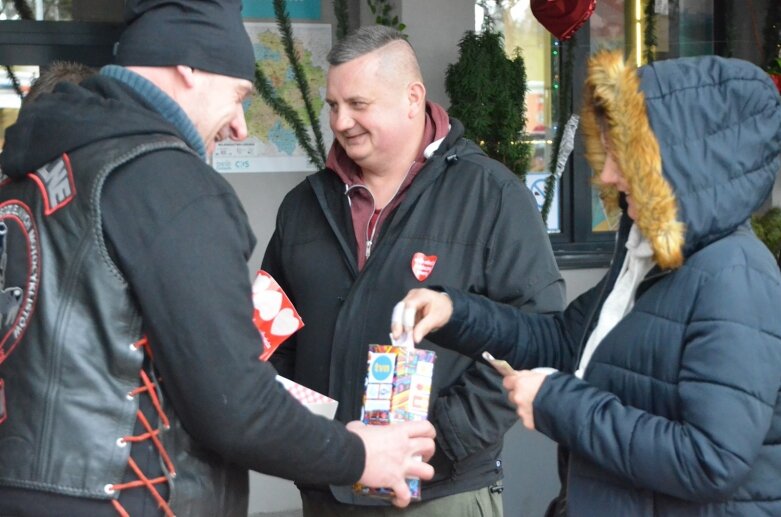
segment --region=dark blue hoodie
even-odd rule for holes
[[[747,220],[768,196],[781,164],[781,99],[765,73],[749,63],[709,56],[659,62],[636,71],[615,53],[600,53],[590,61],[582,119],[588,159],[597,173],[603,168],[606,150],[600,134],[603,126],[638,212],[635,223],[653,248],[656,265],[640,285],[631,309],[600,342],[581,379],[572,374],[624,260],[624,242],[632,221],[624,215],[613,265],[603,280],[555,316],[524,314],[452,291],[453,319],[434,339],[444,343],[459,343],[458,350],[477,357],[484,349],[522,369],[550,365],[560,370],[544,380],[533,401],[535,428],[569,450],[566,508],[570,516],[750,516],[781,515],[781,277],[775,259],[750,229]],[[617,209],[618,192],[603,187],[603,199]]]

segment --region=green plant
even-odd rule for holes
[[[777,207],[773,207],[763,214],[753,216],[751,222],[754,231],[758,237],[770,250],[777,259],[781,258],[781,208]]]
[[[405,24],[399,22],[399,19],[397,15],[391,16],[392,7],[388,2],[388,0],[366,0],[372,14],[375,16],[375,22],[378,24],[393,27],[401,32],[406,28]]]
[[[778,58],[770,62],[769,66],[767,68],[768,73],[775,74],[781,74],[781,57]]]
[[[505,53],[502,34],[487,29],[479,33],[468,31],[459,43],[459,58],[457,62],[448,66],[446,74],[446,89],[451,101],[450,114],[465,125],[465,136],[476,142],[490,156],[503,163],[523,179],[529,166],[531,149],[525,136],[526,113],[525,96],[527,87],[525,65],[519,49],[515,50],[511,58]]]
[[[337,41],[341,40],[346,36],[349,31],[349,12],[346,0],[334,0],[333,5],[335,17],[337,21],[336,32],[336,37]]]

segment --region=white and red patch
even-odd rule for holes
[[[30,208],[18,201],[13,200],[0,204],[0,366],[10,356],[25,334],[35,309],[41,278],[41,261],[39,237]],[[5,402],[5,390],[13,387],[6,388],[4,380],[0,378],[0,424],[8,418]]]
[[[4,382],[3,379],[0,379],[0,425],[5,421],[7,417],[5,405],[6,405],[5,400]]]
[[[432,272],[438,257],[435,255],[426,255],[421,252],[416,252],[413,256],[411,262],[411,267],[413,274],[418,281],[422,282],[428,278]]]
[[[53,161],[33,172],[28,174],[28,177],[35,182],[41,192],[45,206],[44,213],[48,216],[65,206],[76,196],[76,190],[70,160],[67,154],[63,154],[59,159]]]

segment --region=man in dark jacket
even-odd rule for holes
[[[512,173],[463,137],[463,127],[439,106],[426,100],[419,67],[412,47],[397,30],[378,26],[362,28],[335,45],[330,52],[326,99],[331,108],[330,123],[336,137],[324,170],[309,177],[288,194],[279,211],[276,230],[266,251],[263,267],[278,280],[302,314],[306,326],[293,339],[282,345],[271,359],[280,373],[340,401],[337,418],[345,422],[360,417],[369,343],[388,343],[388,325],[393,304],[411,287],[433,282],[462,288],[535,312],[559,311],[563,306],[563,284],[533,197]],[[501,515],[502,438],[515,419],[501,392],[501,378],[491,369],[426,342],[420,346],[437,351],[429,416],[438,433],[434,480],[422,486],[422,502],[405,510],[414,515],[465,515],[482,507],[485,515]],[[299,479],[306,516],[347,515],[382,515],[384,510],[367,507],[378,501],[354,496],[351,488],[319,486]]]
[[[571,516],[695,517],[781,515],[781,275],[774,257],[752,232],[749,219],[771,192],[781,164],[781,98],[764,71],[745,61],[709,56],[660,61],[637,70],[614,52],[601,52],[589,62],[581,120],[587,156],[610,212],[624,208],[613,263],[603,280],[557,315],[528,315],[448,288],[448,296],[429,290],[414,290],[404,299],[405,310],[419,309],[421,318],[414,330],[417,340],[435,327],[441,330],[429,338],[477,358],[484,349],[523,370],[507,375],[504,384],[526,428],[536,429],[570,450],[565,495],[558,509]],[[556,367],[556,373],[525,370],[540,366]]]
[[[18,122],[6,132],[0,192],[0,515],[247,516],[248,469],[316,483],[360,481],[373,486],[396,486],[399,505],[407,503],[405,476],[432,476],[431,467],[413,457],[434,453],[433,427],[425,422],[373,430],[357,422],[344,426],[309,413],[276,382],[274,368],[257,360],[262,340],[252,321],[250,276],[246,263],[256,242],[234,190],[204,162],[218,139],[247,137],[242,102],[252,91],[255,65],[252,46],[242,25],[239,0],[128,1],[128,25],[118,45],[117,63],[79,85],[65,84],[22,109]]]

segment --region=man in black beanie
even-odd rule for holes
[[[393,487],[400,507],[410,500],[404,477],[431,478],[432,468],[414,457],[432,455],[434,428],[425,421],[370,429],[355,421],[346,426],[311,414],[276,383],[274,368],[257,360],[262,344],[252,320],[250,275],[246,263],[256,242],[244,211],[230,185],[204,162],[218,140],[246,138],[247,130],[241,103],[253,90],[254,60],[251,43],[242,25],[240,0],[135,0],[125,7],[128,25],[117,47],[116,62],[81,84],[62,84],[22,110],[18,122],[6,131],[6,149],[0,156],[0,431],[0,515],[247,516],[248,469],[309,482]]]

